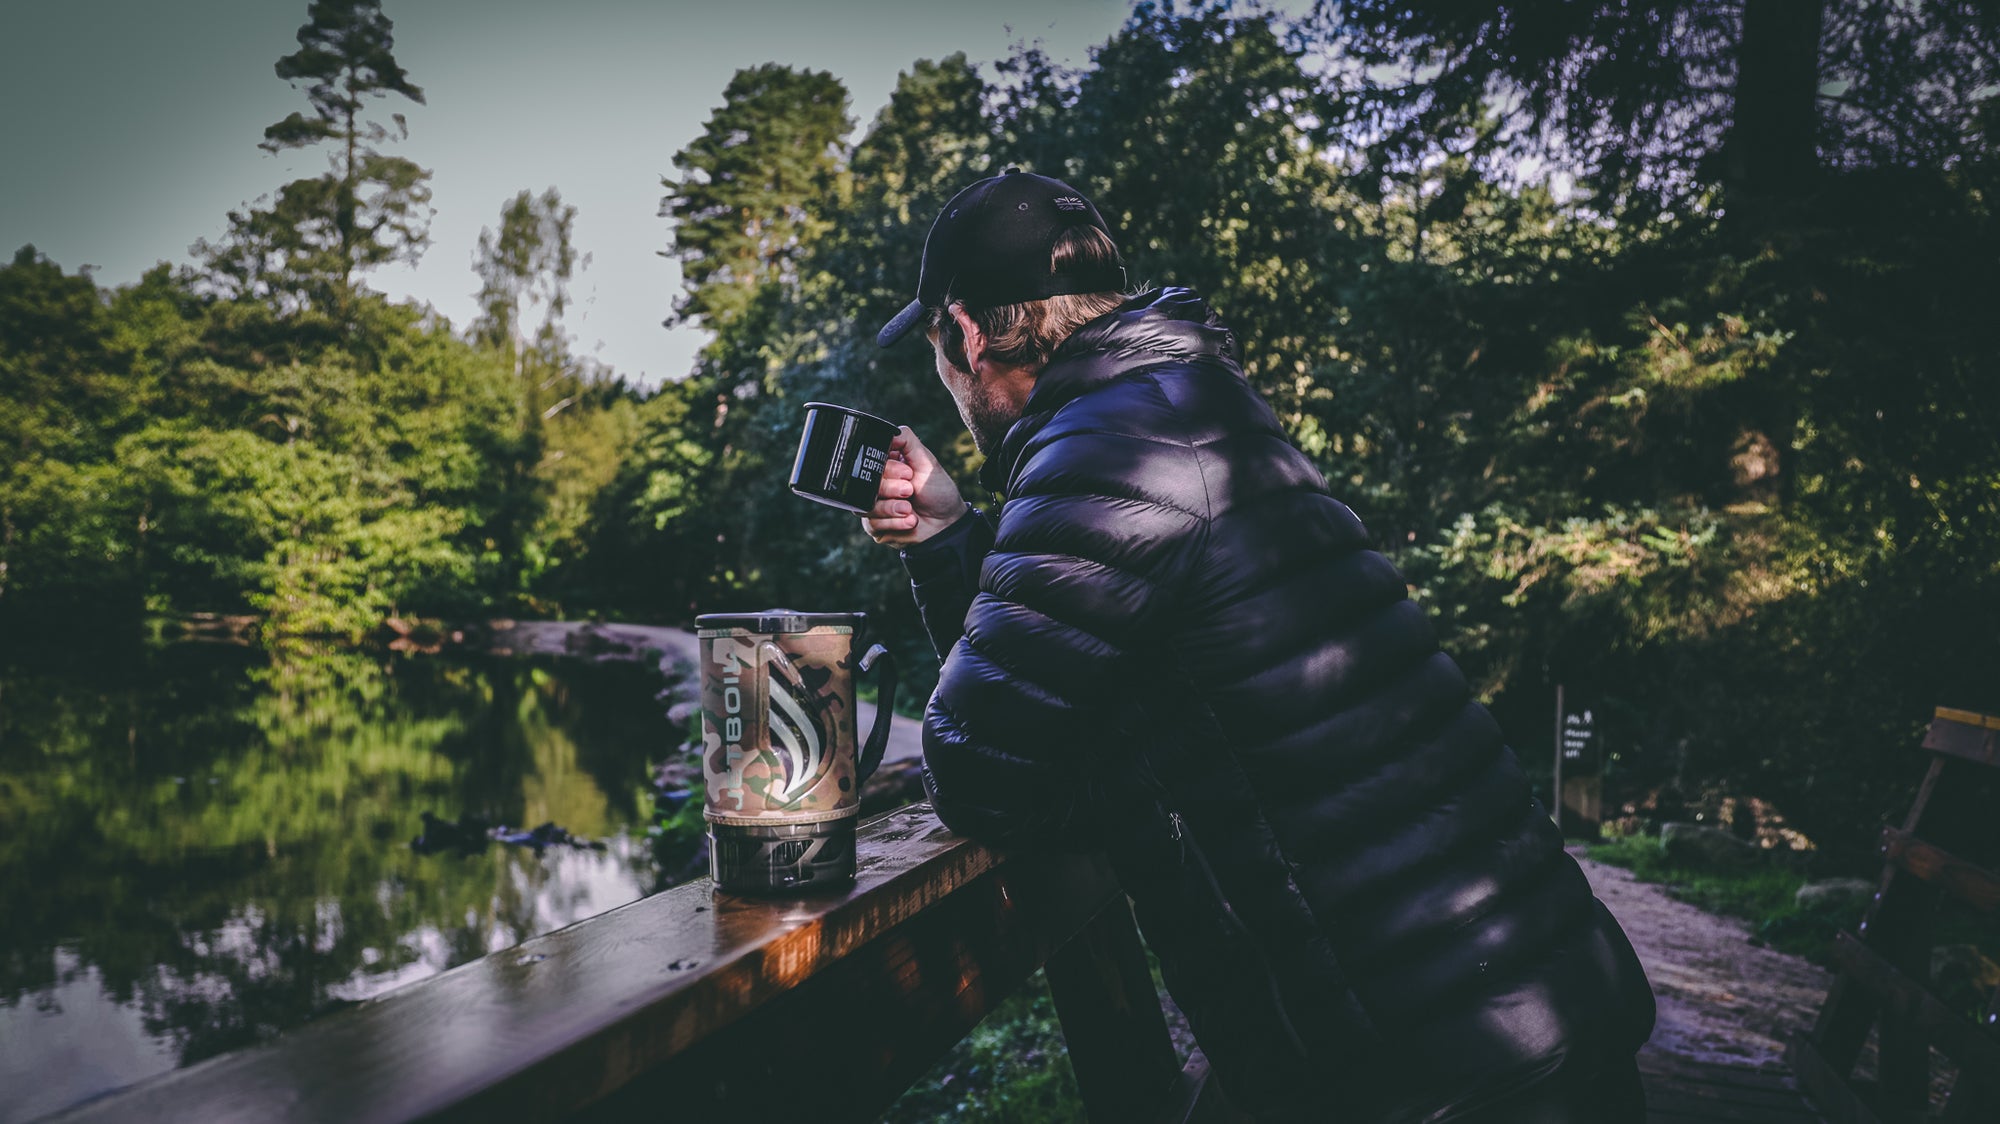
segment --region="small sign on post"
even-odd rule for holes
[[[1554,789],[1556,797],[1555,822],[1565,835],[1579,835],[1594,839],[1598,836],[1601,823],[1602,789],[1601,762],[1593,707],[1571,703],[1566,705],[1563,685],[1558,684],[1557,689]]]

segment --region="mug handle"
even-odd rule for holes
[[[857,788],[869,778],[880,764],[888,739],[898,678],[896,662],[891,652],[881,644],[870,646],[859,662],[858,669],[864,674],[878,667],[876,713],[857,765]]]

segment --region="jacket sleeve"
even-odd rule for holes
[[[1094,817],[1077,814],[1086,807],[1102,749],[1120,745],[1139,697],[1138,684],[1177,561],[1205,525],[1205,516],[1144,498],[1143,490],[1102,481],[1077,492],[1073,474],[1061,488],[1012,496],[1002,510],[993,550],[985,558],[979,589],[965,616],[963,634],[951,647],[924,720],[925,786],[939,819],[960,833],[997,845],[1093,846]]]
[[[901,551],[901,557],[911,581],[913,596],[926,630],[940,659],[944,659],[963,633],[967,612],[977,591],[980,568],[996,537],[992,523],[983,511],[969,505],[965,514],[949,527],[924,542]]]

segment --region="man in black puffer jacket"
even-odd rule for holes
[[[1103,847],[1119,872],[1167,982],[1231,1102],[1268,1120],[1640,1122],[1644,1112],[1632,1055],[1652,1029],[1652,994],[1624,934],[1591,892],[1487,711],[1476,702],[1396,572],[1243,377],[1233,336],[1195,293],[1171,287],[1126,297],[1116,249],[1096,210],[1067,184],[1010,170],[961,191],[937,218],[925,247],[918,298],[879,334],[884,346],[926,323],[943,379],[985,458],[980,479],[1005,501],[996,518],[971,508],[915,435],[904,430],[866,528],[878,541],[899,546],[944,669],[925,718],[925,781],[938,816],[954,830],[995,844]]]

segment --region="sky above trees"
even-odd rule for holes
[[[1081,65],[1126,17],[1124,0],[1020,0],[1004,5],[942,4],[901,0],[826,5],[799,0],[734,0],[726,4],[584,0],[557,7],[524,0],[389,0],[397,56],[428,103],[389,107],[408,114],[411,135],[394,150],[432,171],[432,243],[419,265],[378,269],[369,282],[390,295],[428,302],[462,328],[478,314],[473,256],[478,237],[517,192],[555,187],[576,210],[575,246],[590,259],[572,284],[577,349],[648,385],[686,372],[705,332],[660,326],[681,291],[677,264],[658,255],[669,234],[657,211],[673,154],[697,136],[736,69],[768,61],[830,71],[848,87],[857,126],[865,129],[911,62],[964,50],[974,61],[1001,58],[1014,40],[1042,40],[1052,57]],[[67,268],[90,264],[103,284],[127,283],[158,261],[187,262],[191,243],[224,234],[225,213],[323,165],[316,152],[267,155],[256,147],[267,125],[304,106],[304,96],[273,75],[273,60],[294,50],[305,2],[202,0],[168,6],[141,0],[16,0],[0,7],[0,40],[19,46],[0,76],[0,153],[0,251],[30,243]]]

